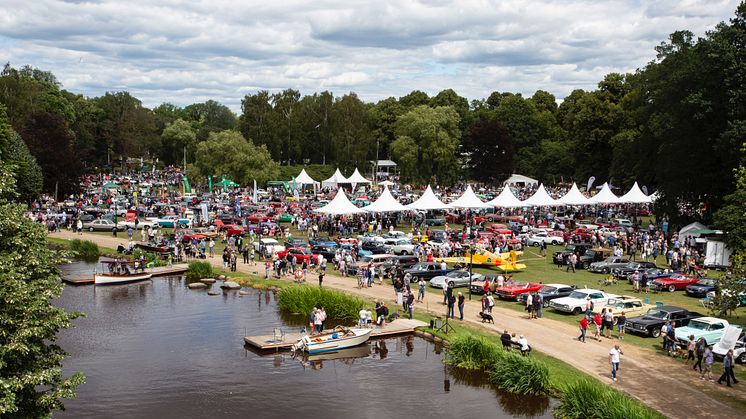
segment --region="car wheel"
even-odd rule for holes
[[[545,300],[544,302],[543,300],[542,307],[544,308],[548,308],[549,306],[549,302]]]
[[[96,231],[95,230],[94,227],[89,227],[89,231],[92,232]]]
[[[590,263],[586,262],[583,264],[583,268],[586,270],[588,270],[590,266]]]
[[[453,281],[450,281],[448,284],[448,285],[450,288],[454,288],[454,284],[455,285]]]
[[[579,307],[575,307],[572,312],[574,315],[578,315],[581,314],[581,308]]]
[[[553,245],[558,245],[558,242],[556,240],[552,240],[551,243]]]
[[[737,362],[742,364],[746,364],[746,352],[742,352],[737,359]]]
[[[669,285],[668,290],[669,292],[673,292],[677,290],[676,289],[675,285]]]
[[[649,332],[652,337],[654,338],[658,338],[660,335],[660,329],[656,328]]]
[[[607,274],[610,272],[609,268],[603,268],[602,273]]]
[[[539,247],[540,245],[540,243],[539,242],[535,242],[531,244],[535,247]]]

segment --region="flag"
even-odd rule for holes
[[[256,203],[258,202],[257,197],[257,183],[255,179],[253,181],[253,202]]]
[[[589,177],[586,188],[586,189],[589,193],[591,190],[591,188],[596,179],[595,176],[590,176],[592,177]]]
[[[208,176],[208,184],[209,192],[212,193],[213,189],[212,180],[212,175]]]

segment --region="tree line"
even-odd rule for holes
[[[661,213],[707,219],[733,189],[732,172],[744,155],[738,151],[746,130],[744,50],[746,7],[742,2],[734,17],[698,39],[689,31],[677,31],[656,48],[656,58],[632,74],[608,73],[594,90],[575,90],[559,103],[551,93],[539,90],[528,98],[519,93],[495,91],[485,98],[470,101],[448,88],[433,96],[418,91],[368,104],[351,92],[338,97],[328,91],[306,95],[290,88],[279,92],[260,91],[244,96],[239,116],[213,99],[183,107],[165,103],[150,110],[128,92],[111,92],[91,99],[62,89],[54,74],[28,66],[16,69],[7,64],[0,76],[0,102],[7,107],[8,118],[15,132],[22,138],[43,173],[41,190],[65,193],[75,190],[74,179],[82,172],[123,157],[147,157],[166,165],[187,163],[193,177],[226,176],[243,183],[276,179],[287,165],[329,165],[346,169],[369,167],[368,161],[388,157],[398,162],[404,183],[450,185],[465,179],[494,184],[517,172],[551,184],[561,181],[575,181],[583,185],[590,176],[627,189],[634,180],[661,195],[658,205]],[[39,191],[38,177],[31,177],[27,196]]]

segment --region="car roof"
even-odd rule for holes
[[[565,287],[571,287],[570,285],[562,284],[542,284],[545,286],[549,286],[558,288]]]
[[[700,317],[692,320],[694,320],[709,323],[721,322],[725,320],[714,317]]]

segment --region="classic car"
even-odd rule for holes
[[[285,223],[292,222],[294,218],[294,215],[287,213],[283,213],[278,215],[277,214],[276,221],[279,223]]]
[[[161,227],[168,228],[174,228],[177,226],[182,227],[187,227],[190,225],[190,221],[188,219],[174,215],[166,215],[166,216],[154,219],[153,221]]]
[[[412,278],[412,282],[415,282],[419,280],[419,278],[429,279],[439,275],[443,275],[443,272],[441,268],[441,264],[437,262],[419,262],[410,268],[404,271],[404,274],[410,274]],[[453,271],[455,268],[447,268],[445,272],[447,273]]]
[[[583,227],[579,227],[572,231],[571,235],[576,237],[581,240],[585,241],[586,240],[590,240],[593,235],[594,235],[594,231],[590,229]]]
[[[313,245],[311,248],[311,253],[321,255],[328,261],[332,261],[336,255],[337,248],[336,244],[332,246],[321,244],[317,245]]]
[[[575,287],[563,284],[545,284],[538,290],[538,294],[542,297],[543,307],[549,307],[549,302],[555,299],[569,296],[575,289]],[[518,294],[517,301],[520,302],[525,303],[528,295],[527,293]]]
[[[614,323],[616,323],[617,317],[623,312],[625,313],[625,317],[630,318],[640,316],[648,312],[651,308],[655,308],[656,305],[646,304],[639,298],[631,296],[617,296],[609,299],[605,302],[594,307],[594,311],[599,311],[603,308],[611,309],[614,319]]]
[[[314,265],[318,263],[318,254],[314,254],[309,250],[305,248],[298,247],[288,248],[288,249],[277,252],[277,255],[279,259],[285,258],[289,255],[296,258],[297,262],[299,264],[305,261],[310,264],[314,264]]]
[[[381,265],[381,269],[383,269],[386,275],[393,279],[399,269],[405,270],[410,268],[419,262],[418,258],[414,256],[401,255],[397,256],[394,256],[388,259]]]
[[[309,244],[312,246],[316,246],[318,245],[336,247],[338,246],[338,243],[327,236],[325,237],[316,237],[309,240]]]
[[[612,297],[617,297],[617,295],[598,290],[583,288],[585,289],[575,289],[569,296],[553,299],[548,306],[558,311],[576,314],[576,315],[582,313],[585,309],[588,300],[591,300],[595,306],[602,303]]]
[[[630,275],[635,272],[640,272],[644,271],[648,269],[652,269],[656,268],[656,264],[652,262],[640,261],[632,261],[622,266],[612,269],[612,274],[618,278],[626,278]]]
[[[708,292],[715,291],[718,289],[718,281],[714,279],[709,278],[705,278],[697,281],[696,283],[688,285],[685,288],[687,295],[694,297],[705,297]]]
[[[623,257],[612,256],[602,261],[591,263],[588,268],[588,271],[596,273],[603,273],[607,274],[611,272],[614,268],[618,268],[623,266],[630,262],[629,260]]]
[[[264,222],[273,221],[273,217],[270,216],[264,213],[253,213],[255,214],[250,214],[247,218],[248,221],[252,223],[259,223]]]
[[[95,231],[105,231],[110,232],[115,230],[119,231],[123,231],[124,227],[116,224],[110,220],[106,219],[98,219],[83,224],[83,228],[92,232]]]
[[[285,247],[276,240],[271,238],[262,238],[255,242],[254,243],[254,247],[257,252],[263,255],[268,255],[285,250]]]
[[[414,255],[414,249],[415,245],[408,239],[395,239],[391,244],[386,243],[385,247],[389,250],[388,253],[392,253],[398,255]]]
[[[689,340],[689,336],[694,336],[695,341],[704,337],[706,345],[712,345],[718,343],[722,337],[726,329],[731,326],[741,329],[741,326],[732,325],[726,320],[713,317],[702,317],[691,320],[686,326],[675,329],[675,337],[685,348]]]
[[[660,277],[653,280],[651,286],[659,289],[660,290],[668,290],[669,292],[673,292],[677,290],[685,290],[687,286],[698,282],[698,278],[687,275],[678,273],[674,273],[667,276]]]
[[[526,242],[527,246],[534,246],[539,247],[542,243],[554,245],[564,244],[564,238],[560,236],[549,235],[548,233],[544,232],[543,233],[539,233],[529,236]]]
[[[647,281],[651,281],[657,278],[670,275],[670,274],[667,270],[660,268],[649,268],[639,272],[633,272],[625,277],[630,284],[634,283],[635,275],[637,275],[639,280],[646,279]]]
[[[685,326],[692,320],[704,316],[696,312],[691,312],[683,308],[672,306],[659,306],[661,307],[652,308],[644,315],[627,319],[625,327],[625,331],[656,337],[660,337],[661,327],[668,321],[672,322],[677,328]]]
[[[572,243],[566,245],[562,251],[555,252],[553,256],[553,262],[558,265],[565,265],[567,262],[567,257],[574,253],[579,256],[583,254],[592,247],[590,243]]]
[[[536,283],[517,283],[511,286],[507,286],[499,287],[495,288],[495,293],[498,298],[508,300],[514,300],[521,294],[526,293],[530,293],[538,291],[542,288],[542,284]]]
[[[308,243],[303,239],[297,238],[288,238],[284,243],[284,245],[287,249],[292,248],[304,248],[308,249],[310,247]]]
[[[746,334],[742,328],[738,328],[734,326],[731,326],[727,328],[719,342],[714,345],[713,352],[717,358],[722,358],[727,354],[729,350],[733,350],[736,362],[746,364]]]
[[[470,278],[469,271],[463,270],[455,270],[448,273],[444,276],[436,276],[429,281],[429,285],[434,288],[457,287],[468,287],[471,281],[483,279],[483,275],[478,273],[472,273]]]
[[[604,248],[592,248],[594,249],[589,249],[582,255],[578,258],[578,262],[576,268],[588,269],[591,263],[598,262],[602,261],[612,255],[612,250]]]
[[[244,228],[240,225],[234,224],[228,224],[223,227],[227,237],[234,236],[242,236],[246,233]]]

